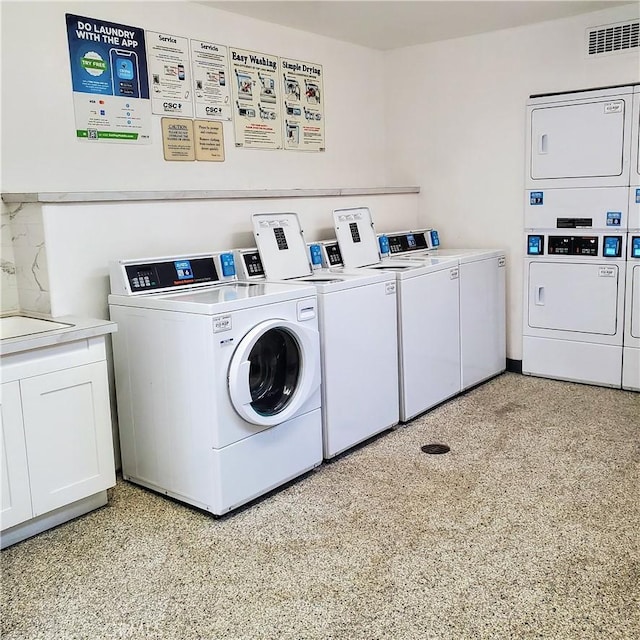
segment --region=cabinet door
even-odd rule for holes
[[[1,507],[0,516],[2,529],[6,529],[31,518],[32,514],[28,469],[23,424],[19,381],[2,384],[1,409],[1,435],[0,442],[1,450],[0,454],[1,474]]]
[[[25,435],[30,473],[33,511],[36,516],[94,494],[115,484],[115,477],[106,363],[100,362],[35,377],[21,381]]]

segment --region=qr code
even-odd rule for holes
[[[89,129],[87,130],[88,134],[88,139],[98,139],[98,131],[95,129]]]

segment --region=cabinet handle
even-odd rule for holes
[[[535,299],[535,304],[540,306],[544,306],[545,302],[544,301],[544,286],[537,286],[536,288]]]

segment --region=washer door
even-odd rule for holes
[[[228,382],[230,396],[233,407],[242,418],[256,425],[269,426],[279,424],[293,417],[320,385],[319,360],[319,333],[285,320],[269,320],[258,325],[246,334],[237,347],[230,364]]]

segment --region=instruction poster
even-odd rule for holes
[[[279,58],[256,52],[230,48],[232,95],[232,106],[235,134],[235,147],[267,149],[282,149],[281,109],[279,93],[280,87],[279,79],[280,73]]]
[[[193,117],[193,104],[190,66],[189,61],[189,39],[174,35],[154,32],[147,32],[147,53],[149,73],[151,80],[151,94],[152,110],[154,114]]]
[[[69,49],[76,129],[76,135],[79,140],[138,143],[151,143],[151,103],[149,95],[144,31],[140,28],[65,13]]]
[[[322,65],[296,60],[281,58],[282,74],[282,85],[284,128],[284,148],[308,151],[325,151],[324,111],[323,100],[324,95]]]
[[[203,118],[231,120],[231,109],[228,76],[229,71],[227,46],[196,40],[191,40],[191,58],[193,78],[195,87],[195,109],[197,118]]]

